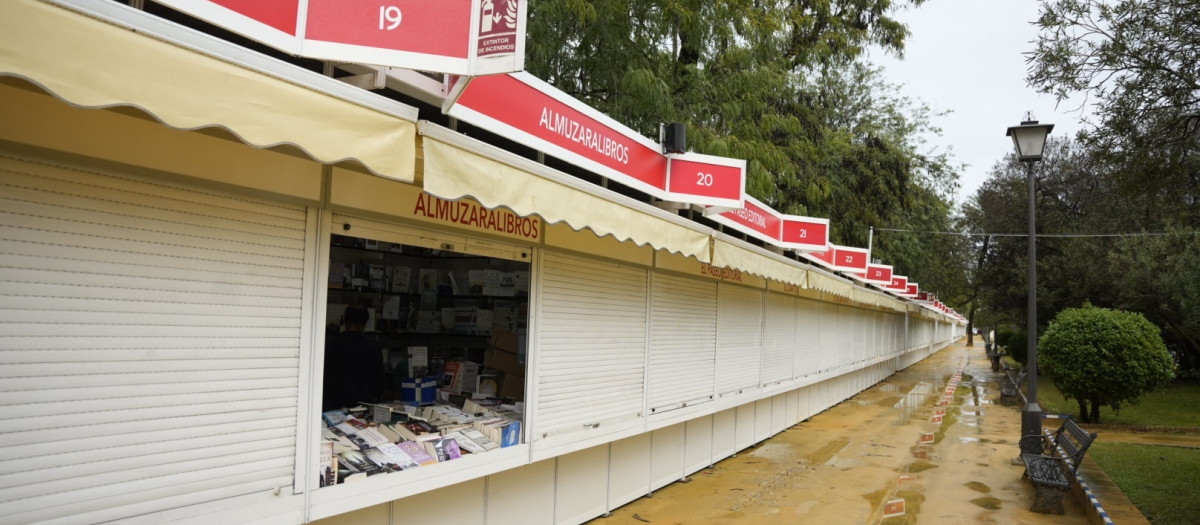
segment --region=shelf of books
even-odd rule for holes
[[[348,328],[342,318],[351,304],[365,307],[369,317],[362,335],[380,350],[379,372],[386,379],[379,399],[360,399],[356,406],[324,407],[321,449],[320,487],[349,483],[382,474],[431,467],[493,454],[522,443],[522,425],[524,418],[525,337],[528,315],[529,263],[335,235],[331,239],[327,327],[329,335]]]

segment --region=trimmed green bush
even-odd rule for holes
[[[1011,336],[1006,347],[1007,352],[1017,361],[1023,365],[1027,363],[1028,349],[1027,333],[1023,331],[1014,331]]]
[[[1083,308],[1067,309],[1059,313],[1038,342],[1039,372],[1053,379],[1064,396],[1078,402],[1081,421],[1099,423],[1100,406],[1109,406],[1118,411],[1123,403],[1136,403],[1140,395],[1168,382],[1173,377],[1173,361],[1163,342],[1158,328],[1138,313],[1094,307],[1086,304]]]
[[[1007,347],[1014,333],[1013,329],[1006,327],[1000,327],[996,329],[995,342],[998,346]]]

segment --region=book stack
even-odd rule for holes
[[[462,408],[447,404],[420,406],[383,404],[355,412],[336,410],[322,413],[323,423],[320,462],[320,486],[351,482],[380,474],[403,471],[458,459],[469,454],[480,454],[519,443],[521,430],[521,405],[506,405],[495,399],[466,399]],[[370,422],[372,416],[380,417],[381,421]]]

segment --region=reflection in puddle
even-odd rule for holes
[[[894,408],[900,409],[900,418],[896,425],[906,425],[909,421],[915,411],[927,403],[932,397],[934,392],[934,388],[932,384],[927,382],[919,382],[901,400],[895,404]]]

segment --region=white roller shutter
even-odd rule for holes
[[[642,417],[647,327],[647,271],[643,269],[556,253],[548,252],[544,258],[541,293],[537,366],[536,437],[547,437],[585,430]]]
[[[777,293],[768,293],[765,329],[764,353],[762,365],[762,384],[767,385],[792,378],[795,355],[796,320],[795,298]]]
[[[6,522],[25,523],[71,517],[78,521],[103,521],[283,487],[293,485],[306,225],[306,209],[140,178],[0,156],[0,508]]]
[[[797,320],[796,331],[796,350],[797,354],[795,376],[801,376],[814,373],[820,368],[819,357],[819,349],[818,344],[821,330],[820,321],[820,310],[817,302],[802,299],[797,301],[796,316]]]
[[[760,377],[760,363],[762,347],[762,329],[763,291],[729,284],[721,283],[719,287],[719,297],[717,367],[718,395],[758,386]]]
[[[856,331],[858,327],[855,321],[854,310],[851,306],[839,305],[837,307],[839,321],[838,325],[839,329],[838,346],[838,365],[844,365],[848,364],[854,360]]]
[[[845,311],[850,327],[846,336],[850,337],[850,353],[845,358],[846,362],[856,363],[863,360],[863,352],[866,347],[866,335],[863,331],[863,312],[857,308],[851,307],[846,307]]]
[[[819,343],[819,370],[823,371],[835,368],[839,363],[839,348],[842,330],[839,313],[839,305],[827,302],[819,302],[820,318]]]
[[[651,303],[651,339],[649,377],[649,412],[654,414],[713,400],[716,368],[717,286],[714,282],[655,273]]]

